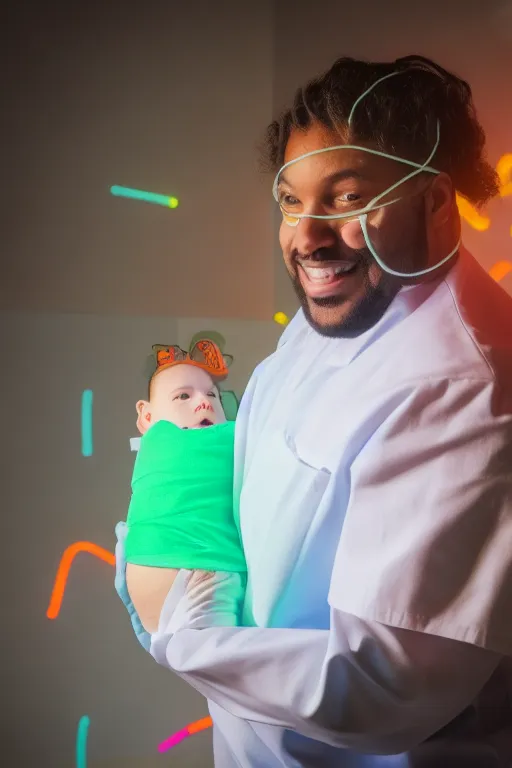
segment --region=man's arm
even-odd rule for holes
[[[159,663],[174,670],[205,695],[238,717],[287,727],[318,740],[371,753],[398,753],[411,748],[442,727],[473,701],[502,656],[512,648],[512,639],[505,609],[512,598],[512,421],[509,413],[497,413],[493,382],[444,380],[405,386],[401,398],[392,393],[396,407],[375,431],[351,466],[351,493],[330,587],[331,624],[330,631],[262,628],[194,628],[193,622],[174,634],[166,629],[165,618],[152,640],[151,653]]]
[[[174,633],[162,620],[159,632],[153,635],[150,652],[158,663],[173,670],[201,693],[237,717],[289,728],[316,740],[369,753],[396,754],[412,748],[447,723],[473,701],[499,662],[500,656],[472,645],[361,620],[354,616],[333,610],[330,631],[290,629],[213,627],[202,629],[179,629]]]

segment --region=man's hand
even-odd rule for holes
[[[246,583],[246,575],[230,572],[185,571],[181,569],[164,604],[160,618],[159,628],[155,636],[161,631],[173,633],[183,628],[202,629],[213,627],[225,627],[240,626]]]
[[[119,522],[115,529],[117,540],[115,549],[116,565],[115,587],[118,594],[128,611],[136,637],[145,650],[150,651],[151,639],[163,631],[172,634],[182,627],[198,629],[216,626],[237,626],[240,622],[247,575],[235,573],[195,571],[180,569],[162,609],[159,628],[153,636],[145,630],[129,595],[126,582],[125,542],[128,527],[125,522]]]

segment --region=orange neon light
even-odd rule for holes
[[[208,716],[192,723],[191,723],[184,728],[174,733],[158,746],[158,751],[161,753],[165,752],[174,747],[179,743],[190,736],[209,728],[213,725],[212,719]]]
[[[190,735],[197,733],[206,729],[212,726],[212,721],[211,717],[207,716],[208,717],[203,718],[188,725],[187,729]]]
[[[46,616],[50,619],[56,619],[59,614],[62,603],[71,566],[77,554],[81,552],[86,552],[113,566],[115,565],[115,557],[113,553],[93,543],[85,541],[79,541],[67,547],[60,561],[51,596]]]
[[[484,231],[488,229],[491,224],[490,218],[478,212],[474,206],[457,193],[456,200],[460,215],[468,224],[478,231]],[[512,195],[512,152],[502,156],[497,163],[496,168],[500,181],[500,197],[506,197]]]
[[[490,276],[494,278],[497,282],[501,281],[504,277],[512,271],[512,263],[507,261],[500,261],[495,264],[489,271]]]
[[[502,156],[497,164],[496,169],[499,176],[501,185],[500,194],[503,198],[512,194],[512,153],[509,153]]]
[[[491,222],[490,218],[479,213],[473,205],[464,198],[457,194],[456,199],[457,204],[461,218],[465,220],[472,228],[478,231],[486,231],[490,226]]]
[[[457,194],[456,199],[457,204],[461,218],[467,222],[472,228],[478,231],[485,231],[491,226],[491,219],[477,211],[475,207],[464,198]],[[498,162],[496,168],[500,181],[500,197],[506,197],[512,195],[512,152],[502,156]],[[512,262],[508,261],[499,261],[489,271],[489,273],[498,283],[512,271]],[[512,225],[510,228],[510,235],[512,238]]]

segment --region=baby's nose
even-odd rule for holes
[[[202,399],[195,409],[195,412],[206,411],[213,411],[213,409],[210,403],[207,399]]]

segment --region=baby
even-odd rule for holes
[[[150,380],[148,398],[137,402],[137,426],[142,436],[132,478],[132,496],[128,513],[126,545],[126,571],[127,589],[144,628],[151,633],[156,631],[164,601],[180,569],[197,570],[196,578],[214,571],[245,573],[246,566],[239,534],[233,515],[234,422],[227,422],[216,383],[227,376],[227,368],[220,349],[210,340],[196,342],[189,355],[178,347],[154,346],[156,368]]]

